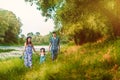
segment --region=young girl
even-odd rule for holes
[[[34,51],[35,52],[36,52],[34,47],[31,41],[31,37],[27,37],[26,41],[24,45],[25,49],[24,50],[24,63],[26,67],[30,67],[31,69],[32,63],[32,52],[33,54],[32,48]]]
[[[40,63],[43,63],[45,60],[45,48],[41,48],[40,51]]]

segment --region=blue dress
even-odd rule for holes
[[[29,45],[27,46],[26,47],[24,57],[24,62],[25,66],[30,67],[32,66],[32,47],[33,46]]]
[[[45,61],[45,54],[44,56],[40,56],[40,63],[44,63]]]

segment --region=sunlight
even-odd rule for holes
[[[115,1],[109,1],[108,4],[107,4],[110,9],[114,9],[115,7]]]
[[[115,1],[113,0],[109,1],[108,1],[106,5],[106,8],[110,10],[114,10],[115,8]]]

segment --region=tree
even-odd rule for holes
[[[2,43],[18,43],[18,36],[20,33],[20,28],[22,25],[22,24],[19,19],[20,18],[16,18],[16,16],[13,12],[5,10],[0,9],[0,22],[1,20],[0,27],[0,31],[1,29],[0,35],[1,35],[0,39],[2,39]]]
[[[20,34],[19,43],[19,44],[23,44],[25,42],[26,38],[24,34]]]
[[[27,35],[27,36],[31,36],[32,37],[34,35],[33,32],[29,32]]]
[[[73,39],[75,43],[79,45],[80,44],[87,42],[92,42],[97,40],[102,37],[107,36],[113,36],[115,37],[120,36],[120,16],[118,15],[120,12],[120,1],[118,0],[91,0],[93,1],[89,0],[25,0],[27,1],[35,3],[38,5],[38,9],[41,10],[42,10],[42,15],[48,18],[52,18],[54,21],[56,25],[57,29],[61,34],[69,36],[69,37],[72,41]]]
[[[40,36],[40,32],[36,32],[36,36]]]

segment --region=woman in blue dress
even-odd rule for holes
[[[31,37],[27,37],[26,41],[24,45],[25,49],[24,50],[24,63],[26,67],[30,67],[31,69],[32,63],[32,57],[33,51],[32,50],[33,48],[34,52],[36,52],[34,47],[31,41],[32,38]]]

